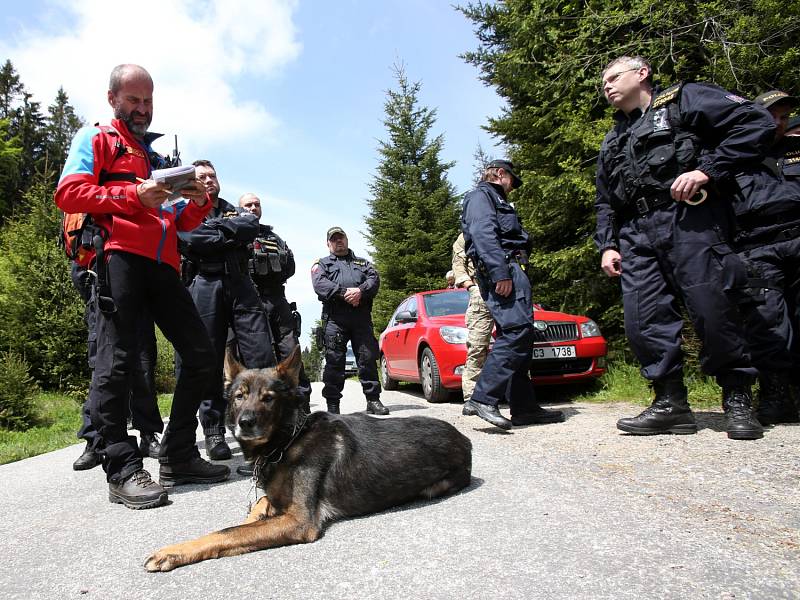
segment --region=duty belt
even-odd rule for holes
[[[795,226],[775,232],[766,232],[759,235],[755,235],[751,237],[743,236],[735,240],[734,244],[737,251],[745,251],[764,246],[776,243],[793,240],[800,237],[800,224]]]
[[[235,259],[222,262],[209,262],[203,261],[198,264],[198,273],[206,275],[220,275],[224,274],[231,275],[238,275],[244,272],[242,267]]]
[[[663,191],[651,197],[639,197],[633,202],[630,208],[637,216],[644,216],[657,209],[674,202],[674,200],[671,196],[669,191]]]
[[[523,266],[528,265],[528,255],[526,251],[522,250],[516,250],[510,252],[505,255],[506,261],[513,261]]]

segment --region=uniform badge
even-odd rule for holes
[[[668,118],[668,110],[665,106],[665,108],[661,108],[653,112],[653,132],[665,131],[670,129],[670,124]]]
[[[729,94],[725,96],[725,98],[733,102],[735,102],[739,104],[743,104],[747,102],[747,100],[746,99],[734,94]]]

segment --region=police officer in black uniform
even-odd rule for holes
[[[508,194],[522,183],[509,160],[494,160],[488,164],[481,181],[464,199],[461,225],[464,235],[466,252],[476,266],[476,275],[481,295],[495,322],[497,337],[484,365],[471,397],[464,405],[462,411],[464,415],[475,415],[500,428],[509,429],[513,426],[562,422],[564,418],[563,412],[546,410],[537,403],[529,372],[534,339],[533,312],[530,281],[524,271],[530,246],[528,234],[522,227],[515,209],[507,200]],[[510,405],[511,421],[499,413],[498,402],[507,397]]]
[[[687,400],[681,348],[682,319],[679,304],[682,300],[703,345],[700,360],[703,371],[715,377],[722,388],[729,439],[756,439],[763,436],[762,428],[751,412],[751,387],[755,374],[745,347],[740,316],[728,294],[745,276],[743,265],[729,245],[733,230],[730,200],[723,191],[738,166],[762,159],[774,135],[774,126],[765,110],[716,86],[690,83],[676,84],[664,90],[653,89],[651,67],[643,58],[623,56],[609,63],[603,72],[603,94],[617,110],[615,125],[602,142],[597,169],[597,227],[594,240],[602,255],[601,266],[608,276],[621,276],[626,334],[648,380],[652,381],[656,394],[652,405],[636,417],[620,419],[616,427],[631,434],[694,433],[698,430]]]
[[[800,333],[800,193],[800,138],[784,136],[790,112],[798,106],[798,99],[780,90],[771,90],[758,96],[754,101],[769,111],[776,125],[776,139],[763,162],[750,165],[736,174],[736,189],[733,195],[738,231],[733,245],[746,264],[749,276],[748,291],[758,301],[742,304],[753,365],[759,370],[759,397],[757,417],[762,425],[797,422],[799,418],[791,386],[792,374],[800,368],[800,359],[792,354],[792,343]]]
[[[345,376],[344,372],[346,350],[348,339],[352,342],[363,392],[367,401],[367,413],[386,416],[390,411],[380,402],[380,391],[376,363],[379,353],[378,344],[373,332],[371,316],[372,302],[379,289],[379,275],[367,260],[355,256],[348,246],[348,238],[341,227],[331,227],[327,233],[327,244],[330,251],[329,256],[317,260],[312,266],[311,273],[314,290],[323,305],[322,322],[325,352],[325,366],[323,376],[324,387],[322,392],[329,412],[338,414]]]
[[[288,303],[285,293],[285,282],[295,274],[296,265],[293,253],[284,240],[279,237],[270,225],[259,224],[259,233],[252,245],[252,253],[249,263],[249,270],[269,319],[270,328],[274,336],[274,348],[278,363],[287,358],[299,342],[300,325],[296,305]],[[298,393],[301,395],[306,412],[310,412],[311,385],[302,365],[299,376]],[[262,210],[260,199],[254,194],[246,193],[239,198],[239,206],[261,218]]]
[[[266,315],[248,270],[249,246],[258,234],[258,216],[235,207],[218,196],[220,188],[214,167],[209,160],[199,160],[192,163],[196,168],[197,179],[203,183],[213,203],[213,207],[202,224],[193,231],[179,234],[179,249],[185,258],[182,265],[182,275],[208,332],[215,350],[214,376],[206,398],[201,401],[199,414],[205,438],[207,455],[214,460],[231,459],[231,451],[225,439],[225,417],[227,404],[223,394],[223,368],[226,343],[230,326],[236,338],[240,361],[248,368],[262,368],[276,365],[272,337]],[[177,369],[181,363],[176,356]]]

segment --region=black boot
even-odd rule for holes
[[[95,451],[91,449],[88,442],[83,452],[73,463],[73,469],[77,471],[88,470],[93,468],[101,462],[99,455]]]
[[[207,435],[205,437],[206,455],[212,460],[229,460],[232,456],[232,452],[225,439],[224,432],[220,433]]]
[[[669,433],[680,434],[693,434],[697,432],[697,425],[688,403],[687,391],[682,379],[672,378],[653,382],[653,387],[656,393],[655,399],[651,405],[636,417],[619,419],[617,423],[617,429],[636,435],[649,435]]]
[[[468,416],[478,416],[496,427],[506,430],[511,429],[513,425],[512,421],[508,420],[501,414],[496,406],[480,403],[471,399],[464,403],[462,410],[462,414]]]
[[[795,405],[790,383],[790,378],[788,374],[779,372],[762,372],[759,377],[759,401],[756,415],[761,425],[773,425],[783,423],[791,423],[798,422],[799,418],[797,409]]]
[[[183,463],[160,465],[159,479],[160,485],[166,488],[189,483],[214,483],[226,480],[230,474],[230,470],[227,466],[214,464],[204,460],[198,455]]]
[[[340,414],[340,400],[326,400],[327,406],[327,412],[334,414]]]
[[[749,386],[733,386],[723,388],[723,407],[726,417],[726,428],[728,438],[738,440],[746,440],[759,439],[763,437],[763,428],[753,414],[751,407],[751,394]]]
[[[373,399],[371,400],[367,400],[366,412],[369,414],[382,415],[389,415],[389,410],[382,403],[379,399]]]
[[[537,404],[526,408],[525,412],[517,414],[512,414],[511,421],[514,426],[519,426],[535,424],[550,424],[563,422],[565,419],[564,413],[559,410],[548,410]]]
[[[157,459],[159,456],[161,446],[157,436],[154,432],[140,432],[140,438],[139,449],[143,456]]]

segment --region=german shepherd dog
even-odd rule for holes
[[[236,555],[277,546],[315,541],[320,538],[326,525],[334,520],[378,512],[420,498],[431,499],[455,492],[470,484],[471,477],[471,442],[449,423],[428,417],[387,418],[379,419],[361,414],[335,415],[324,412],[306,413],[296,392],[301,361],[299,348],[275,368],[245,369],[228,352],[225,363],[226,393],[229,401],[228,420],[246,458],[254,461],[257,484],[265,493],[253,507],[243,524],[218,531],[193,540],[164,547],[145,560],[147,571],[165,571],[208,559]]]

